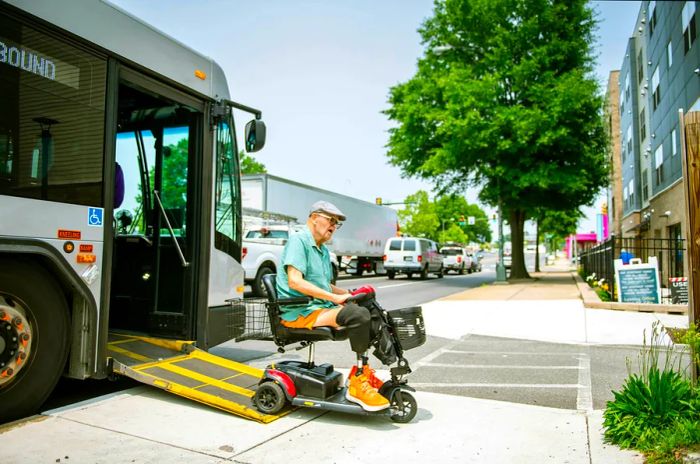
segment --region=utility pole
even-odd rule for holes
[[[498,226],[499,258],[498,262],[496,266],[496,283],[506,283],[506,272],[505,267],[503,263],[504,257],[504,245],[503,226],[503,222],[501,202],[499,197],[498,208]]]

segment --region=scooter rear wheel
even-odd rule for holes
[[[417,403],[413,395],[405,391],[396,391],[392,397],[390,407],[396,412],[390,416],[391,420],[398,423],[408,423],[416,416],[417,410]]]
[[[286,402],[286,398],[283,389],[276,383],[271,380],[260,385],[259,386],[253,398],[253,402],[259,411],[266,414],[274,414],[280,411],[284,406]]]

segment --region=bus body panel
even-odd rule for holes
[[[60,9],[54,0],[4,0],[9,4],[26,11],[105,49],[110,52],[170,79],[175,82],[216,100],[229,97],[229,91],[224,74],[219,65],[209,58],[197,52],[116,6],[105,1],[62,0]],[[206,79],[197,78],[195,74],[196,69],[206,73]]]

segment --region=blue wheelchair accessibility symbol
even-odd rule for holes
[[[103,227],[103,208],[94,208],[92,207],[88,209],[88,225],[90,226]]]

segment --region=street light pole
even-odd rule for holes
[[[498,262],[496,266],[496,283],[506,283],[506,272],[505,267],[503,263],[504,257],[504,246],[503,227],[503,223],[501,202],[499,197],[498,208],[498,228],[499,254],[499,258]]]

